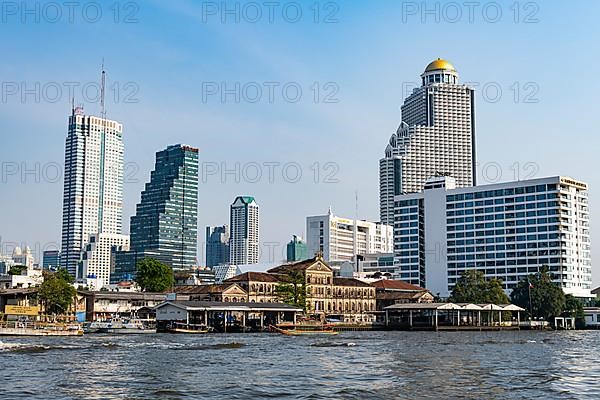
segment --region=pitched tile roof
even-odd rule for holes
[[[174,289],[175,293],[180,294],[200,294],[217,293],[222,292],[226,290],[236,283],[230,283],[228,284],[202,285],[175,286]]]
[[[406,282],[398,280],[390,280],[384,279],[372,283],[371,285],[376,287],[378,289],[385,290],[408,291],[425,291],[426,289],[420,287],[415,285],[410,284]]]
[[[410,300],[417,300],[427,292],[423,291],[419,292],[397,291],[377,291],[376,296],[376,300],[399,300],[403,299]]]
[[[247,282],[251,281],[264,282],[275,282],[273,283],[280,282],[279,277],[275,274],[263,272],[253,272],[249,271],[249,272],[244,273],[225,280],[225,282]]]
[[[334,276],[333,281],[334,286],[342,286],[361,287],[372,287],[372,285],[354,278],[347,278],[335,277]]]
[[[322,260],[317,258],[318,257],[314,257],[309,259],[300,261],[295,263],[285,264],[272,268],[267,271],[269,273],[281,273],[285,274],[293,271],[296,272],[302,272],[314,264],[318,261],[321,261],[324,265],[328,265]]]

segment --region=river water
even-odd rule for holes
[[[89,335],[78,338],[0,338],[0,370],[3,378],[0,399],[241,399],[264,398],[335,399],[588,399],[600,399],[600,331],[540,332],[517,332],[347,332],[331,337],[288,337],[275,334],[234,334],[184,335],[154,334],[121,336]]]

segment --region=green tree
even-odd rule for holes
[[[168,265],[164,264],[153,258],[146,258],[137,263],[137,277],[136,281],[143,290],[149,292],[162,292],[173,286],[174,282],[173,270]]]
[[[509,304],[509,299],[503,289],[502,281],[496,279],[486,280],[484,274],[480,271],[472,270],[464,272],[457,282],[452,291],[449,301],[457,303],[465,303],[484,304],[488,303],[499,304]]]
[[[527,310],[528,314],[533,313],[529,317],[538,318],[542,318],[550,322],[556,316],[560,316],[565,309],[566,300],[565,295],[561,288],[552,282],[552,277],[547,266],[542,266],[539,272],[531,275],[526,279],[521,280],[511,294],[511,298],[513,303]]]
[[[20,275],[24,272],[23,271],[27,270],[27,266],[23,265],[13,265],[8,272],[9,275]]]
[[[67,269],[63,268],[59,268],[55,273],[55,276],[58,278],[63,280],[71,284],[75,281],[75,279],[72,275],[68,273]]]
[[[564,316],[575,318],[575,323],[577,328],[580,329],[585,327],[585,317],[583,305],[581,301],[577,298],[570,294],[566,294],[565,297],[565,305],[563,313]]]
[[[290,272],[287,276],[283,277],[281,282],[275,287],[275,295],[283,302],[287,304],[301,308],[306,311],[306,289],[305,276],[300,272]]]
[[[54,273],[48,272],[44,272],[44,281],[41,285],[38,294],[38,298],[47,314],[66,314],[70,306],[72,305],[77,292],[71,284],[74,279],[65,271],[64,273],[59,271]]]

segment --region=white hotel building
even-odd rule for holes
[[[397,130],[391,137],[385,151],[385,157],[381,159],[379,164],[380,184],[380,219],[382,223],[394,225],[394,195],[421,192],[426,181],[430,176],[445,175],[455,176],[458,188],[476,185],[475,152],[475,123],[474,90],[460,83],[457,71],[448,61],[437,59],[429,64],[421,76],[422,85],[407,97],[401,108],[401,123]]]
[[[328,214],[319,216],[308,216],[306,222],[308,255],[312,257],[318,251],[322,251],[324,260],[328,262],[343,261],[354,261],[356,254],[361,255],[379,253],[391,253],[393,248],[393,230],[392,226],[366,221],[337,217],[329,210]]]
[[[230,252],[230,263],[235,265],[250,264],[258,264],[260,255],[259,234],[259,207],[254,197],[248,196],[238,196],[230,206],[230,244],[229,248]]]
[[[121,235],[122,229],[123,154],[122,125],[118,122],[84,114],[82,108],[75,108],[69,119],[68,134],[66,139],[65,152],[61,266],[67,268],[68,272],[78,278],[84,278],[90,273],[97,275],[108,284],[110,269],[110,246],[121,245],[128,241],[128,236]]]
[[[588,188],[586,184],[567,177],[552,177],[456,189],[456,181],[450,177],[433,178],[428,181],[423,192],[395,197],[394,260],[397,278],[427,288],[442,297],[447,297],[463,272],[476,269],[482,271],[487,278],[497,278],[503,280],[505,290],[509,291],[530,274],[538,272],[541,265],[548,265],[556,283],[566,292],[579,297],[591,297],[591,267],[588,198]]]

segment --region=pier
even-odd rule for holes
[[[388,329],[407,330],[444,330],[457,331],[462,330],[469,331],[492,330],[519,330],[521,325],[520,314],[524,309],[512,304],[503,305],[489,304],[466,304],[444,303],[414,303],[410,304],[396,304],[385,308],[385,325]]]
[[[275,325],[283,323],[296,323],[296,317],[304,310],[286,304],[278,303],[219,302],[199,301],[179,301],[175,300],[162,303],[156,307],[157,331],[166,331],[171,324],[176,323],[190,325],[202,325],[220,332],[241,332],[264,331],[270,325]]]

